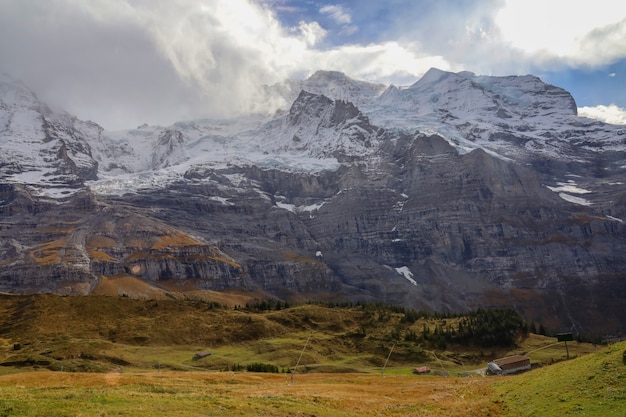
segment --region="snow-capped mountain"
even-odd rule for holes
[[[259,129],[247,132],[243,135],[249,143],[260,136],[261,140],[260,144],[266,153],[297,153],[322,159],[334,157],[339,160],[351,157],[369,155],[378,148],[378,129],[370,124],[368,118],[359,111],[352,103],[339,100],[334,101],[322,95],[313,94],[303,90],[293,103],[287,115],[263,126]]]
[[[387,85],[356,80],[347,76],[343,73],[335,71],[323,71],[321,70],[316,72],[307,79],[303,80],[288,80],[265,88],[267,96],[274,99],[281,98],[287,107],[296,99],[302,90],[315,94],[324,95],[335,100],[340,100],[350,102],[359,107],[370,102],[378,97],[387,87]]]
[[[97,174],[97,164],[91,156],[89,142],[98,142],[102,129],[94,123],[80,121],[66,113],[54,113],[44,104],[25,86],[5,75],[0,74],[0,141],[2,152],[0,152],[0,177],[3,181],[30,184],[37,188],[41,185],[40,191],[45,194],[61,196],[71,193],[71,189],[89,179],[95,179]]]
[[[94,123],[80,121],[68,114],[52,112],[25,87],[4,76],[2,86],[3,157],[7,159],[3,173],[18,182],[31,183],[51,195],[63,196],[71,193],[76,184],[89,180],[93,189],[120,193],[178,180],[188,170],[198,166],[220,167],[230,163],[278,167],[282,169],[314,171],[337,168],[340,162],[355,156],[376,155],[387,142],[379,139],[382,131],[409,134],[416,132],[440,135],[461,153],[482,149],[495,156],[520,163],[548,165],[545,161],[569,165],[570,171],[547,172],[546,185],[561,191],[568,189],[579,196],[570,201],[589,202],[579,194],[592,194],[595,188],[602,188],[606,178],[598,183],[587,171],[597,157],[615,168],[606,173],[609,177],[620,167],[626,134],[624,128],[577,116],[575,103],[569,92],[546,84],[534,76],[491,77],[475,75],[469,72],[453,73],[432,69],[410,87],[401,88],[357,81],[337,72],[319,71],[304,81],[288,81],[268,88],[268,94],[278,94],[290,105],[275,117],[253,116],[236,120],[198,120],[178,123],[168,127],[143,126],[126,131],[106,132]]]
[[[424,77],[408,88],[401,89],[391,86],[371,104],[367,108],[374,123],[380,126],[392,128],[431,130],[443,136],[454,145],[465,151],[482,148],[502,156],[517,159],[529,159],[540,153],[544,157],[566,160],[575,160],[579,158],[579,149],[571,149],[569,145],[582,145],[587,150],[620,150],[623,146],[623,134],[620,128],[577,116],[576,102],[568,92],[560,88],[543,83],[539,78],[530,75],[505,77],[477,76],[469,72],[452,73],[431,69]],[[589,142],[589,134],[593,134],[593,142]]]
[[[575,102],[569,93],[532,76],[495,77],[433,70],[408,87],[387,86],[354,80],[338,72],[319,71],[305,81],[289,81],[265,88],[268,100],[286,103],[274,116],[253,115],[233,120],[192,120],[164,127],[146,126],[108,133],[97,125],[48,109],[27,87],[3,75],[0,82],[0,291],[52,291],[64,293],[99,293],[115,284],[121,293],[137,287],[127,283],[140,281],[154,291],[174,292],[181,288],[220,290],[234,288],[285,299],[377,300],[421,308],[457,310],[471,307],[512,303],[533,320],[583,331],[626,331],[624,311],[613,296],[626,292],[626,187],[626,128],[577,116]]]

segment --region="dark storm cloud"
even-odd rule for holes
[[[129,128],[141,123],[171,123],[178,120],[206,116],[222,116],[249,108],[248,98],[263,81],[268,68],[258,57],[262,52],[241,44],[226,25],[233,23],[221,19],[201,7],[212,2],[130,2],[117,0],[81,2],[65,0],[26,1],[22,0],[1,0],[0,8],[0,70],[22,80],[44,100],[54,107],[65,109],[81,118],[94,120],[108,129]]]
[[[151,37],[140,27],[127,20],[104,21],[96,19],[90,14],[70,3],[55,0],[37,1],[3,0],[0,13],[0,66],[2,70],[23,81],[45,101],[56,107],[64,108],[82,118],[94,120],[111,129],[131,126],[139,121],[154,122],[161,120],[175,120],[185,114],[199,98],[178,76],[171,64],[160,53]]]

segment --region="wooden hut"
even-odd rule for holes
[[[423,367],[418,367],[413,370],[413,373],[422,375],[429,374],[431,371],[430,367],[426,366],[421,366]]]
[[[521,371],[531,369],[530,358],[524,355],[514,355],[512,356],[506,357],[492,361],[488,365],[489,370],[493,373],[501,375],[504,375]]]

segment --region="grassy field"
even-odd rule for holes
[[[626,343],[622,342],[610,346],[596,353],[568,361],[561,362],[497,382],[493,385],[499,394],[499,401],[506,406],[507,416],[560,416],[569,415],[592,416],[626,416],[626,363],[623,356],[626,351]]]
[[[186,373],[174,372],[121,374],[117,373],[97,374],[34,372],[0,377],[0,416],[66,416],[73,415],[96,416],[130,415],[137,416],[384,416],[500,416],[500,405],[492,400],[494,393],[487,379],[448,379],[433,377],[385,376],[366,374],[318,374],[298,375],[293,385],[288,375],[240,373]]]
[[[504,377],[478,377],[470,378],[362,373],[329,374],[325,373],[296,374],[293,380],[290,374],[273,374],[242,372],[180,372],[176,371],[148,372],[71,373],[46,371],[17,373],[0,376],[0,416],[310,416],[547,416],[577,415],[597,417],[626,415],[626,367],[622,358],[626,343],[620,343],[591,354],[517,375]]]
[[[499,348],[449,345],[439,350],[422,341],[407,340],[406,335],[443,325],[455,326],[455,319],[423,318],[409,324],[402,321],[402,315],[380,306],[336,307],[308,304],[275,310],[247,311],[196,300],[135,300],[125,297],[0,296],[0,416],[108,416],[117,415],[184,416],[207,415],[234,416],[544,416],[578,415],[595,416],[626,415],[626,368],[622,356],[626,343],[603,347],[570,341],[570,360],[566,360],[565,346],[552,338],[531,334],[519,336],[514,346]],[[483,377],[481,371],[492,358],[526,353],[537,369],[510,377]],[[246,366],[253,363],[270,364],[278,369],[278,374],[245,372]],[[439,375],[419,376],[412,374],[413,367],[428,365]],[[210,351],[211,355],[195,360],[195,354]],[[296,373],[290,373],[300,360]]]

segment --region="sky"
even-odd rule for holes
[[[274,104],[258,101],[260,87],[289,79],[304,79],[319,69],[342,71],[352,78],[401,86],[413,84],[431,67],[454,72],[467,70],[482,75],[538,75],[543,81],[570,90],[579,107],[579,113],[626,125],[626,0],[300,0],[0,0],[0,71],[25,83],[45,102],[85,120],[92,120],[109,130],[133,128],[143,123],[169,125],[176,121],[207,117],[228,117],[252,111],[274,111]]]

